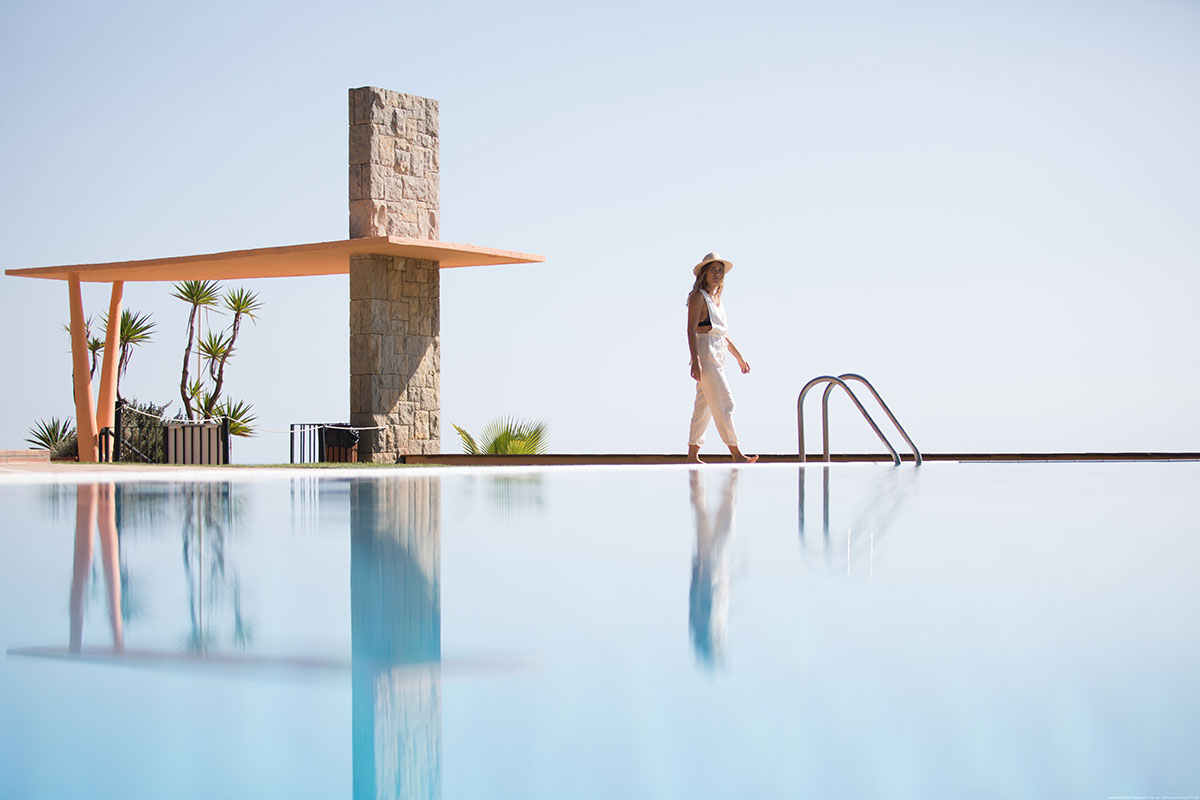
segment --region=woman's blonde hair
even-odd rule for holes
[[[707,273],[712,263],[720,263],[714,261],[706,264],[698,271],[692,290],[689,294],[689,298],[705,287]],[[721,280],[714,294],[715,299],[720,300],[723,289],[724,279],[723,274]]]

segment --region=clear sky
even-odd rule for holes
[[[437,98],[441,114],[441,238],[546,255],[546,264],[442,271],[443,450],[460,449],[451,422],[475,431],[503,413],[547,420],[553,452],[682,452],[691,408],[684,307],[694,262],[711,249],[735,262],[725,290],[733,337],[754,370],[731,378],[746,452],[795,452],[795,395],[811,376],[856,370],[872,378],[924,451],[1200,450],[1197,302],[1200,274],[1200,4],[1184,0],[991,2],[567,3],[97,3],[9,0],[0,10],[0,264],[5,268],[155,257],[336,239],[347,236],[347,88],[370,85]],[[228,394],[253,403],[265,427],[348,419],[348,282],[340,277],[249,282],[266,303],[258,325],[246,328],[226,379]],[[36,418],[72,415],[66,284],[0,276],[0,448],[19,448]],[[135,354],[122,390],[176,408],[186,309],[165,284],[128,284],[125,307],[153,313],[159,335]],[[843,398],[833,414],[834,450],[879,450]],[[235,461],[287,461],[286,435],[268,433],[235,445]],[[84,286],[87,313],[106,312],[107,286]],[[723,450],[713,429],[706,450]]]

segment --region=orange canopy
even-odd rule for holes
[[[155,259],[31,268],[9,269],[4,273],[13,276],[66,280],[73,274],[82,282],[218,280],[348,274],[351,254],[375,254],[436,261],[444,268],[544,262],[544,256],[440,241],[386,236],[363,238]]]

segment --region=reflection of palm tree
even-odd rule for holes
[[[475,486],[474,480],[482,481],[489,491],[489,498],[495,510],[504,518],[514,517],[524,512],[540,511],[544,503],[544,488],[542,474],[513,474],[482,477],[473,480],[471,487]]]
[[[715,516],[709,514],[703,476],[700,470],[693,469],[689,471],[690,492],[696,527],[696,553],[693,561],[689,601],[689,625],[695,655],[702,664],[712,667],[723,663],[729,605],[729,576],[728,553],[736,501],[737,469],[729,469],[719,508]]]
[[[252,640],[252,629],[244,618],[239,577],[235,568],[228,564],[226,550],[234,521],[242,514],[242,500],[232,494],[232,483],[182,484],[184,516],[182,554],[188,586],[190,629],[183,643],[187,652],[206,653],[218,645],[221,636],[213,628],[213,621],[208,612],[228,596],[233,617],[231,642],[242,649]]]

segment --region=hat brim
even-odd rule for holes
[[[717,258],[719,259],[710,259],[699,263],[694,267],[693,272],[694,276],[698,276],[701,269],[708,264],[713,263],[720,263],[724,265],[726,274],[733,269],[733,265],[729,260]]]

